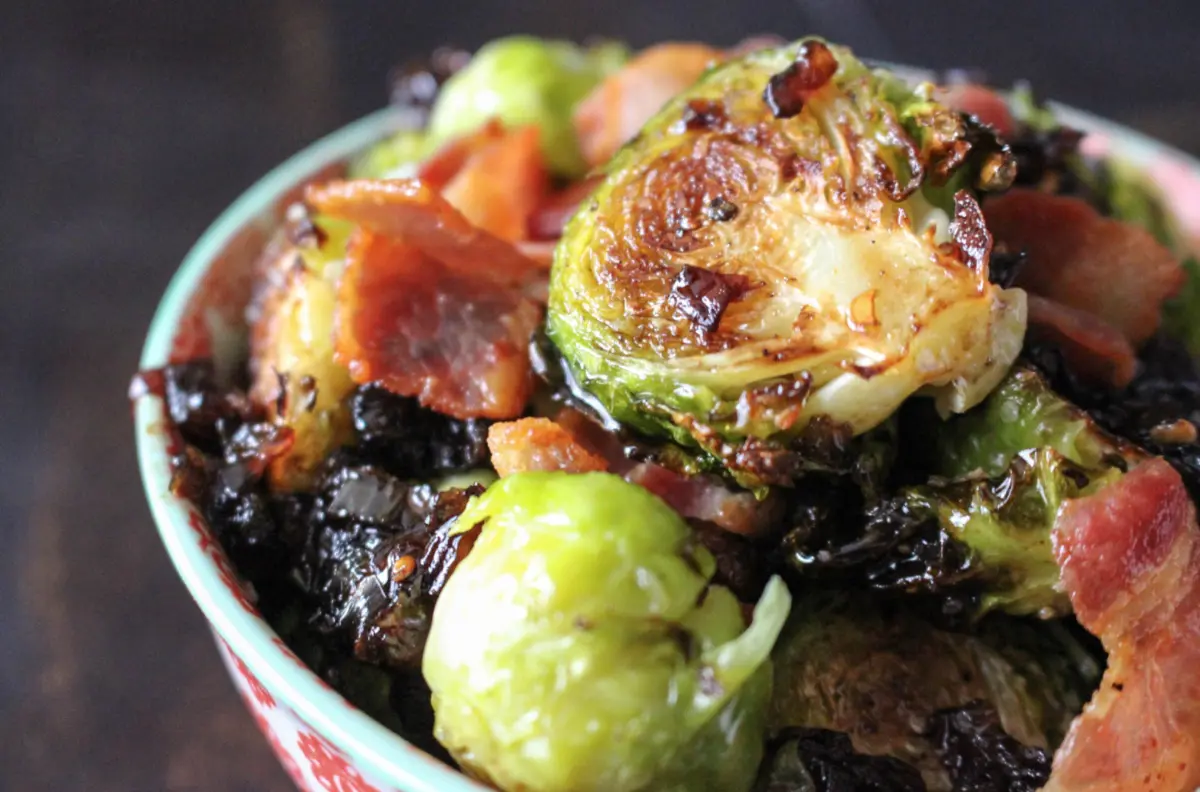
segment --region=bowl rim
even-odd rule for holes
[[[273,640],[277,635],[263,617],[245,610],[222,581],[218,567],[201,548],[188,522],[195,509],[185,500],[169,493],[170,457],[168,436],[162,427],[164,405],[160,397],[146,393],[137,398],[134,407],[136,445],[142,482],[155,525],[180,578],[215,632],[282,703],[347,754],[366,764],[374,775],[409,792],[479,792],[486,789],[457,770],[432,757],[353,706],[312,672],[285,655]],[[172,278],[154,314],[139,362],[139,370],[156,369],[168,363],[174,338],[189,301],[215,258],[238,232],[272,206],[281,195],[323,167],[349,157],[390,133],[406,126],[406,116],[392,108],[385,108],[344,126],[298,152],[268,172],[225,209],[192,246]]]
[[[428,754],[353,706],[312,672],[284,654],[269,623],[242,607],[222,580],[219,568],[200,547],[188,522],[194,508],[190,503],[169,493],[170,457],[167,434],[162,430],[163,404],[160,397],[147,393],[139,396],[134,403],[135,436],[141,479],[155,524],[176,571],[213,630],[264,684],[300,718],[356,760],[364,762],[375,775],[410,792],[486,792],[487,788]],[[299,151],[261,177],[224,210],[191,247],[171,280],[155,312],[139,362],[141,371],[166,365],[175,335],[188,302],[215,258],[237,232],[271,206],[279,196],[326,165],[346,159],[394,131],[412,127],[412,118],[396,108],[384,108],[346,125]],[[1188,167],[1200,181],[1200,160],[1133,129],[1054,101],[1046,103],[1062,123],[1109,138],[1110,153],[1139,167],[1164,158]],[[928,76],[927,70],[896,67],[913,75]]]

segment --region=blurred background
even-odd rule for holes
[[[519,31],[573,38],[618,37],[638,46],[669,37],[730,44],[752,33],[822,34],[874,57],[935,67],[981,67],[999,84],[1027,77],[1041,94],[1114,118],[1200,155],[1200,4],[1190,0],[995,3],[863,0],[645,1],[205,0],[201,2],[116,2],[112,0],[41,0],[26,7],[8,0],[0,28],[0,481],[0,790],[284,790],[288,784],[227,681],[200,616],[172,571],[153,529],[136,472],[125,393],[153,307],[182,255],[218,212],[266,170],[303,145],[385,102],[388,69],[446,42],[472,48],[492,37]]]

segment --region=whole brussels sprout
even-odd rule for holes
[[[464,530],[483,524],[474,548],[447,583],[436,606],[422,666],[436,713],[435,736],[466,770],[504,789],[524,792],[749,789],[762,754],[764,721],[770,690],[770,650],[786,619],[791,597],[780,580],[772,579],[746,628],[738,602],[727,589],[710,584],[716,562],[674,510],[646,490],[610,474],[523,473],[500,479],[462,513],[457,525]]]
[[[946,410],[961,411],[975,404],[998,382],[1020,349],[1025,323],[1023,292],[1001,290],[988,282],[989,237],[972,190],[1004,186],[1012,179],[1012,158],[990,133],[930,99],[931,86],[911,89],[886,73],[870,71],[845,49],[809,38],[781,48],[758,51],[716,67],[672,101],[609,163],[606,178],[570,222],[555,252],[546,329],[582,386],[622,422],[704,449],[747,483],[774,483],[753,469],[755,456],[792,444],[816,418],[861,434],[885,420],[903,400],[918,391],[936,395]]]
[[[579,176],[586,169],[571,121],[573,108],[601,79],[624,62],[628,54],[623,46],[609,42],[586,50],[566,41],[545,40],[529,36],[513,36],[492,41],[480,49],[465,67],[444,84],[434,105],[429,123],[429,135],[436,144],[473,130],[491,118],[499,118],[507,127],[533,123],[539,127],[542,150],[551,170],[565,176]]]

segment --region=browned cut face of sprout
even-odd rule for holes
[[[876,427],[913,393],[930,393],[948,413],[972,407],[996,384],[1020,349],[1025,320],[1023,293],[994,287],[987,274],[991,241],[975,196],[982,189],[1005,186],[1013,175],[1004,148],[931,98],[931,86],[914,89],[866,68],[845,49],[810,38],[782,48],[762,50],[715,67],[671,101],[605,166],[605,178],[565,230],[552,271],[547,330],[581,384],[618,420],[702,450],[744,483],[786,483],[796,469],[765,473],[750,461],[762,450],[787,451],[814,422],[843,426],[854,436]]]

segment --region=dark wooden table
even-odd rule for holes
[[[880,57],[939,66],[986,66],[1001,82],[1028,76],[1047,94],[1117,118],[1200,153],[1200,7],[1190,2],[1129,3],[1011,3],[719,2],[453,2],[362,3],[313,0],[209,0],[200,4],[42,0],[15,9],[7,2],[0,30],[0,790],[283,790],[287,783],[226,681],[202,620],[166,561],[141,496],[124,393],[153,307],[179,259],[210,219],[263,171],[303,144],[381,103],[389,65],[446,41],[472,46],[507,31],[520,30],[582,38],[599,33],[645,43],[661,37],[695,37],[728,44],[747,32],[822,33]]]

